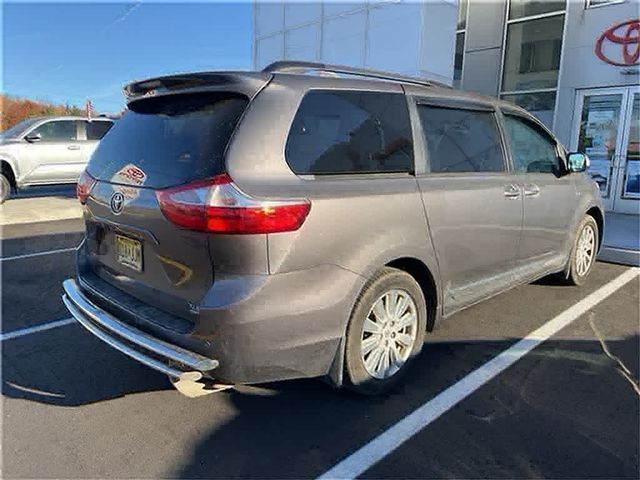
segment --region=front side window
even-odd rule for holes
[[[51,141],[75,141],[77,138],[77,128],[76,121],[68,120],[60,120],[58,121],[51,121],[41,125],[31,132],[29,134],[40,134],[42,142]]]
[[[109,121],[85,121],[86,128],[86,132],[87,140],[101,140],[102,138],[109,130],[113,126],[113,122]]]
[[[413,152],[410,120],[405,95],[398,93],[335,91],[311,91],[304,97],[293,122],[286,148],[286,159],[293,172],[300,175],[401,172],[413,171]]]
[[[420,105],[419,110],[420,120],[427,145],[430,168],[431,173],[490,172],[501,172],[505,170],[504,158],[496,122],[492,112],[457,109]]]
[[[549,173],[558,174],[560,171],[560,163],[555,142],[544,130],[534,123],[519,117],[510,115],[505,115],[505,124],[509,143],[513,159],[515,171],[519,173]]]

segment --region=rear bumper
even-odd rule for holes
[[[333,265],[326,265],[288,273],[269,275],[220,275],[200,303],[200,312],[194,328],[187,332],[178,331],[137,310],[149,304],[116,299],[100,285],[87,282],[88,274],[81,266],[78,279],[64,281],[64,303],[79,323],[108,344],[140,362],[175,378],[186,372],[200,372],[203,377],[225,384],[250,384],[297,378],[328,376],[336,383],[341,383],[341,366],[335,360],[341,357],[342,340],[353,303],[365,280],[357,274]],[[199,364],[202,360],[217,364]]]
[[[69,279],[63,282],[64,294],[62,298],[65,305],[75,319],[91,333],[109,345],[135,360],[172,378],[179,379],[184,372],[198,372],[204,376],[211,376],[211,372],[219,366],[218,360],[207,357],[161,340],[120,321],[94,304],[83,294],[75,280]]]

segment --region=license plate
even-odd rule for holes
[[[124,236],[117,235],[115,236],[116,242],[116,256],[117,262],[130,268],[138,272],[142,272],[142,246],[141,242]]]

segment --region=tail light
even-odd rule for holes
[[[209,180],[157,191],[156,194],[162,211],[166,218],[182,228],[224,234],[253,234],[287,232],[299,229],[309,213],[311,205],[308,200],[279,201],[266,201],[255,199],[243,193],[232,183],[232,179],[224,173]]]
[[[77,183],[76,189],[77,197],[81,204],[85,204],[90,194],[92,189],[96,183],[96,179],[94,179],[85,169],[79,179]]]

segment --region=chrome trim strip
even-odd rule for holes
[[[196,353],[168,343],[147,334],[118,320],[101,309],[88,300],[81,292],[75,280],[69,278],[63,282],[64,293],[63,301],[76,320],[95,335],[110,345],[144,364],[173,376],[182,372],[173,369],[129,347],[94,325],[94,323],[118,336],[160,356],[184,365],[196,371],[205,372],[217,368],[219,364],[217,360],[208,358]]]

